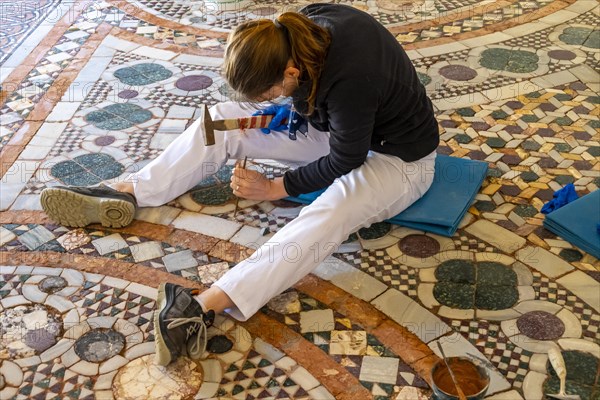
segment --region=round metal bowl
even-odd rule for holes
[[[483,388],[474,393],[469,393],[461,385],[461,388],[468,400],[479,400],[483,399],[489,387],[490,379],[489,374],[485,368],[481,364],[476,361],[463,357],[449,357],[447,362],[451,365],[458,362],[471,364],[474,368],[471,368],[474,372],[468,376],[463,375],[459,375],[455,372],[456,380],[467,379]],[[458,394],[452,394],[439,387],[439,382],[436,382],[436,378],[439,379],[443,371],[447,369],[443,360],[439,360],[433,367],[431,371],[431,381],[435,399],[440,400],[459,400]]]

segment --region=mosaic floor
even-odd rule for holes
[[[275,0],[237,1],[226,9],[211,2],[120,0],[97,2],[48,0],[36,2],[0,2],[1,121],[0,266],[0,399],[201,399],[205,398],[384,399],[416,400],[431,398],[430,370],[438,360],[437,342],[448,354],[480,359],[492,376],[487,398],[498,400],[540,400],[558,391],[558,379],[548,362],[548,349],[558,344],[567,365],[567,392],[588,400],[600,398],[600,261],[544,229],[540,209],[556,190],[572,182],[580,196],[600,188],[600,30],[600,8],[597,0],[502,0],[334,1],[366,10],[390,30],[405,47],[433,101],[442,133],[439,153],[489,162],[489,175],[454,237],[448,238],[382,223],[355,233],[313,273],[269,303],[249,321],[241,323],[223,314],[209,330],[208,353],[199,361],[183,359],[165,369],[153,365],[153,325],[157,282],[167,281],[204,289],[297,215],[303,206],[288,202],[240,202],[241,211],[234,216],[235,199],[227,185],[232,170],[230,165],[168,205],[140,210],[132,226],[112,231],[95,226],[72,230],[49,222],[39,205],[40,190],[59,184],[92,185],[104,180],[119,180],[156,156],[198,116],[199,106],[228,100],[229,91],[219,74],[227,31],[240,22],[302,7],[309,2]],[[270,176],[282,175],[288,167],[269,160],[252,160]]]

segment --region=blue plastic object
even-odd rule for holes
[[[442,155],[438,155],[436,159],[434,180],[428,192],[420,199],[408,208],[396,216],[388,220],[390,223],[451,237],[455,232],[479,190],[486,175],[488,166],[486,162],[459,158]],[[315,200],[324,190],[301,195],[297,197],[288,197],[287,200],[308,204]]]
[[[579,198],[574,186],[571,182],[564,187],[556,191],[553,196],[553,199],[548,202],[542,207],[541,212],[544,214],[548,214]]]
[[[600,220],[600,189],[571,202],[557,210],[546,215],[544,222],[544,227],[553,232],[570,243],[578,247],[597,258],[600,258],[600,234],[598,227]]]

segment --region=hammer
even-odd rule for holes
[[[206,105],[203,105],[204,110],[201,116],[204,127],[204,138],[205,146],[211,146],[215,144],[215,138],[214,131],[225,131],[238,129],[242,130],[246,129],[261,128],[267,128],[273,118],[273,115],[261,115],[246,117],[236,118],[217,120],[213,121]],[[292,124],[289,127],[289,138],[292,140],[296,140],[296,132],[299,128]],[[290,113],[290,117],[297,113],[291,109]],[[287,120],[283,120],[282,124],[287,124]],[[288,120],[294,120],[294,118],[288,118]]]

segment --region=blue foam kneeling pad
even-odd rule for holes
[[[598,231],[597,226],[600,221],[600,189],[577,199],[546,215],[544,222],[544,227],[553,232],[565,240],[597,258],[600,258],[600,234]]]
[[[449,237],[453,235],[479,190],[486,175],[488,166],[486,162],[459,158],[443,155],[436,156],[434,180],[431,187],[424,196],[399,214],[386,221],[391,223],[415,229],[434,233]],[[296,197],[287,197],[288,200],[308,205],[327,189],[319,191],[301,195]]]

